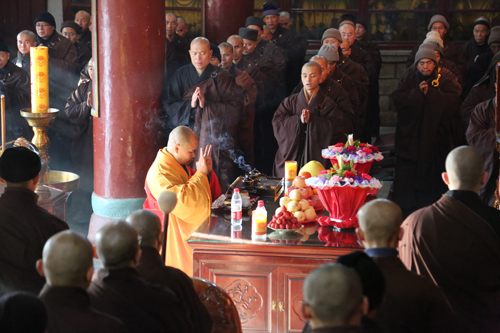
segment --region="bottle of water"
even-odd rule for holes
[[[234,225],[241,225],[242,223],[242,201],[240,193],[239,188],[235,188],[233,194],[231,201],[231,224]]]

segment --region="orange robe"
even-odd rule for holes
[[[143,208],[151,210],[157,214],[163,222],[163,214],[158,207],[157,198],[160,192],[167,190],[176,193],[178,201],[176,207],[169,215],[169,222],[167,232],[166,265],[180,269],[190,277],[193,273],[193,251],[187,242],[192,233],[202,224],[210,218],[212,198],[216,199],[221,193],[217,177],[213,171],[209,180],[204,173],[188,168],[189,174],[165,148],[159,151],[155,160],[150,168],[146,177],[145,187],[147,198]]]

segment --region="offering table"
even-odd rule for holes
[[[299,232],[293,232],[280,236],[268,228],[267,241],[252,241],[251,223],[250,214],[244,212],[241,231],[232,230],[230,219],[230,210],[212,211],[212,217],[196,231],[187,242],[193,249],[193,275],[213,282],[225,290],[233,300],[239,312],[244,332],[301,332],[306,322],[301,313],[303,279],[314,269],[327,262],[335,262],[337,257],[363,248],[354,231],[342,232],[334,232],[331,227],[322,227],[314,222],[306,224]],[[269,222],[279,204],[270,197],[261,197],[265,202]],[[378,197],[386,197],[392,182],[383,182],[383,187],[379,192]]]

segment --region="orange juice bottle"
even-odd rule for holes
[[[256,210],[252,212],[252,240],[266,240],[267,217],[267,212],[264,206],[264,200],[258,200],[258,206]]]

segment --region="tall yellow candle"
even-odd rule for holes
[[[49,61],[48,48],[44,46],[30,47],[31,75],[31,102],[32,112],[37,113],[44,113],[48,112],[49,104],[49,78],[48,65]]]

